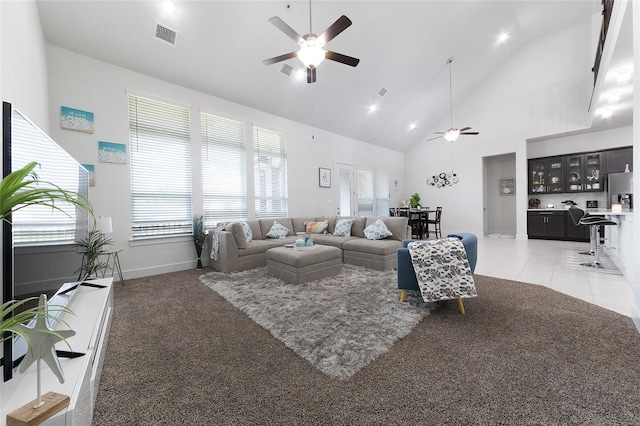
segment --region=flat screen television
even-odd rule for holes
[[[12,107],[11,103],[3,102],[3,153],[2,157],[3,177],[32,161],[39,162],[36,172],[42,181],[51,182],[64,189],[76,192],[88,199],[89,174],[87,170],[23,114]],[[15,276],[15,248],[19,246],[69,244],[86,234],[88,228],[89,216],[88,212],[72,207],[64,207],[66,214],[46,207],[43,211],[41,206],[34,206],[13,214],[10,218],[12,223],[2,222],[2,303],[16,299],[15,283],[20,281],[20,277]],[[17,338],[11,338],[3,342],[3,377],[5,381],[12,377],[14,369],[26,350],[26,345]],[[68,302],[72,296],[68,283],[65,287],[60,283],[65,298],[50,301],[58,304]]]

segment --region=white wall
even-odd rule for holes
[[[9,102],[41,127],[44,131],[48,131],[49,125],[46,62],[46,47],[35,2],[31,1],[2,1],[2,9],[0,25],[1,41],[1,65],[0,93],[3,101]]]
[[[602,131],[573,135],[548,138],[531,141],[527,144],[527,158],[534,158],[575,153],[604,150],[633,145],[633,126],[629,126]]]
[[[443,205],[443,232],[468,231],[483,235],[483,157],[516,152],[516,174],[517,232],[518,238],[526,238],[527,178],[527,139],[579,130],[589,127],[588,103],[592,86],[591,59],[592,22],[588,22],[557,32],[526,45],[461,103],[454,106],[455,127],[470,126],[481,133],[477,136],[462,136],[452,144],[441,139],[425,142],[436,131],[449,128],[447,116],[406,153],[406,179],[412,191],[417,191],[432,205]],[[452,187],[437,188],[425,185],[425,178],[452,166],[459,175],[460,183]]]
[[[116,246],[125,250],[120,258],[126,278],[149,275],[161,272],[195,267],[195,250],[190,239],[169,239],[144,243],[130,241],[130,188],[129,165],[98,163],[98,140],[128,144],[127,89],[191,107],[194,167],[194,213],[202,212],[200,168],[199,114],[201,110],[283,131],[287,134],[289,203],[290,216],[321,215],[334,215],[332,189],[320,188],[318,184],[318,167],[332,168],[336,159],[362,168],[388,172],[390,177],[404,178],[404,154],[320,130],[314,129],[315,139],[311,139],[312,131],[310,127],[253,109],[85,57],[54,46],[48,46],[50,135],[80,163],[95,165],[96,185],[90,188],[90,197],[96,214],[112,217]],[[60,106],[66,106],[94,112],[94,134],[75,132],[59,128]],[[392,191],[392,205],[399,203],[401,193]]]

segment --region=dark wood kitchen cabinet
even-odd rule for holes
[[[527,230],[529,239],[555,239],[562,240],[566,239],[566,211],[540,210],[542,211],[528,211],[528,228]]]
[[[604,163],[602,160],[603,154],[599,152],[598,153],[576,154],[566,156],[567,184],[567,192],[596,192],[605,190],[603,180],[604,174],[601,168]]]
[[[631,172],[633,171],[633,147],[626,147],[624,148],[610,150],[606,152],[606,173],[620,173],[625,172],[626,165],[628,165]]]
[[[586,225],[582,225],[576,226],[573,221],[570,214],[567,211],[566,216],[566,239],[570,241],[587,242],[590,240],[590,227]]]
[[[529,160],[529,194],[556,193],[566,192],[565,161],[563,157],[550,157],[545,158]]]

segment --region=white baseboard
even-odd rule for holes
[[[634,303],[632,306],[632,319],[639,333],[640,331],[640,307],[639,305]]]

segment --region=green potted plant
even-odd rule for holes
[[[10,223],[10,214],[29,205],[42,205],[63,211],[54,203],[59,202],[66,202],[88,211],[93,217],[93,210],[89,200],[76,192],[65,190],[56,185],[49,182],[40,181],[37,174],[34,170],[39,163],[31,162],[23,167],[9,174],[0,181],[0,219]],[[18,325],[27,323],[32,320],[41,317],[49,318],[50,314],[45,310],[35,307],[24,309],[26,304],[30,303],[38,298],[29,298],[19,301],[13,300],[3,303],[0,308],[0,337],[6,332],[23,335]],[[59,306],[48,306],[49,311],[58,310],[69,312],[66,308]],[[11,336],[3,336],[2,341],[10,337]],[[28,336],[24,336],[28,344]],[[14,311],[18,312],[11,316]]]
[[[420,204],[420,195],[417,193],[413,193],[410,198],[409,203],[412,208],[415,208],[419,206]]]
[[[112,240],[106,237],[104,233],[100,230],[92,228],[83,239],[75,241],[79,249],[79,253],[83,255],[83,262],[78,272],[80,277],[98,277],[98,272],[104,272],[108,265],[100,260],[100,256],[105,253],[109,245],[113,244]]]
[[[203,216],[202,215],[198,216],[194,216],[193,221],[193,237],[198,259],[197,260],[197,269],[203,268],[201,257],[202,251],[204,244],[206,236],[204,230],[204,225]]]

